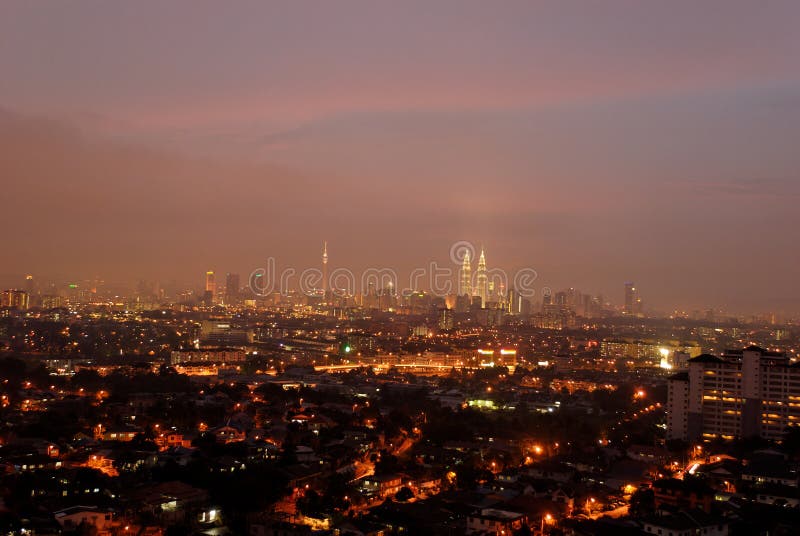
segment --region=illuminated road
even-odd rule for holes
[[[355,467],[354,476],[351,482],[354,482],[374,474],[374,463],[367,461],[366,462],[356,461],[354,464]]]
[[[595,520],[604,517],[619,518],[628,515],[629,505],[626,504],[617,508],[613,510],[594,513],[589,516],[591,519]]]
[[[313,367],[316,372],[346,372],[363,368],[370,368],[376,373],[385,373],[391,369],[402,370],[408,372],[428,372],[440,374],[445,374],[450,372],[455,367],[451,365],[419,364],[382,364],[360,363],[353,363],[344,365],[322,365]],[[467,367],[460,366],[455,368],[463,369]]]

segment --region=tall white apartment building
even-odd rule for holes
[[[791,363],[785,353],[767,351],[754,345],[743,350],[729,351],[719,357],[705,353],[687,361],[687,369],[670,377],[668,384],[667,425],[667,438],[693,442],[718,438],[727,439],[757,436],[771,440],[780,440],[788,426],[800,425],[800,363]]]

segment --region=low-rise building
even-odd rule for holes
[[[524,514],[491,508],[484,508],[472,514],[467,517],[467,523],[466,534],[471,535],[501,536],[513,534],[514,531],[521,529],[526,520]]]

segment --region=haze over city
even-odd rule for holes
[[[204,271],[250,273],[269,256],[298,269],[318,266],[322,241],[330,244],[331,267],[392,267],[404,274],[433,260],[448,262],[448,247],[459,239],[485,245],[491,267],[536,269],[540,284],[555,288],[574,286],[621,303],[623,281],[637,281],[649,306],[662,311],[710,307],[742,312],[800,311],[796,277],[800,151],[795,150],[800,132],[800,35],[796,30],[800,7],[796,2],[543,3],[509,2],[299,3],[239,2],[227,10],[212,2],[111,4],[104,2],[39,3],[6,1],[0,7],[0,166],[4,203],[0,216],[4,241],[0,283],[18,287],[26,274],[58,281],[96,278],[132,286],[141,278],[201,287]]]
[[[430,1],[130,0],[0,1],[0,536],[791,536],[800,528],[800,155],[800,3],[796,0],[452,0]]]

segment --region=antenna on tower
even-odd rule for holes
[[[327,245],[327,241],[324,241],[323,250],[322,260],[323,266],[322,283],[323,297],[327,295],[328,287],[328,279],[327,266],[328,260]]]

